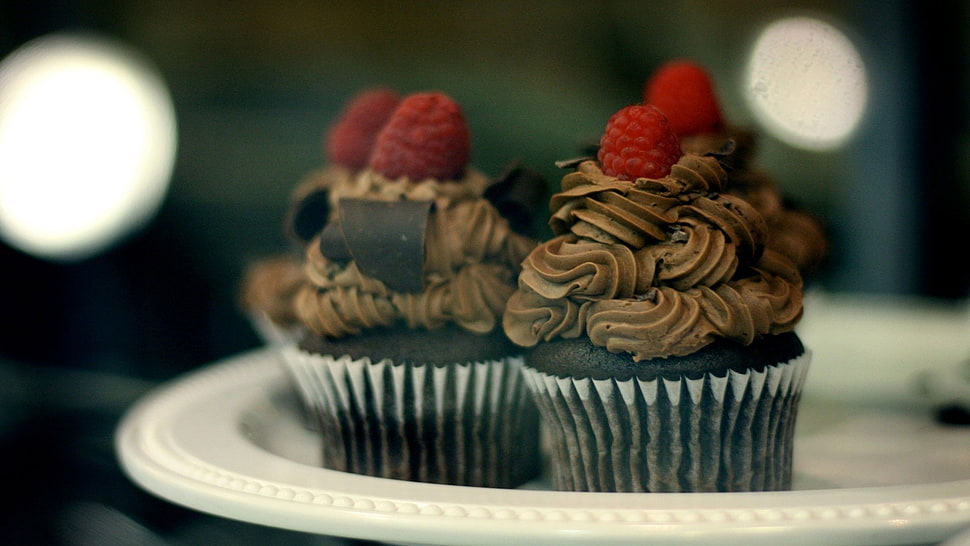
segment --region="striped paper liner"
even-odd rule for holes
[[[561,378],[524,366],[524,374],[538,404],[545,432],[552,438],[552,484],[557,490],[635,492],[765,491],[790,489],[792,476],[792,446],[798,403],[811,358],[809,351],[789,362],[765,367],[763,371],[728,372],[723,376],[708,373],[699,378],[604,380]]]
[[[521,372],[523,361],[521,356],[489,361],[438,365],[395,364],[389,359],[377,361],[313,354],[289,345],[283,349],[285,364],[322,437],[324,468],[388,478],[447,484],[492,487],[514,487],[536,476],[539,466],[538,413]]]

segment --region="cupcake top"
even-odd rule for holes
[[[569,166],[576,169],[562,178],[561,191],[551,197],[551,226],[556,237],[540,245],[525,259],[517,290],[510,299],[502,323],[510,340],[526,348],[558,338],[587,337],[593,343],[615,353],[629,352],[634,361],[691,354],[721,338],[747,345],[763,336],[791,331],[802,315],[802,279],[791,259],[767,247],[769,232],[765,219],[749,202],[729,192],[730,177],[716,154],[683,153],[666,115],[654,106],[637,104],[621,109],[608,121],[596,159],[586,159]]]
[[[756,135],[751,131],[728,123],[723,115],[712,78],[703,66],[688,59],[674,59],[660,66],[645,82],[643,92],[643,103],[656,106],[667,115],[685,153],[700,154],[717,153],[727,171],[731,182],[728,192],[742,197],[755,207],[769,226],[768,246],[792,259],[803,275],[813,274],[823,267],[829,255],[828,238],[825,227],[818,217],[797,207],[784,196],[772,177],[755,165]]]
[[[484,334],[496,330],[507,299],[514,289],[520,263],[536,244],[533,238],[516,232],[494,204],[509,196],[508,187],[516,180],[535,182],[515,169],[497,184],[469,166],[470,136],[460,105],[442,93],[416,93],[403,98],[377,134],[366,166],[346,182],[306,192],[288,214],[291,230],[305,245],[305,281],[294,297],[294,310],[301,323],[312,333],[325,338],[340,338],[370,329],[403,326],[413,329],[435,329],[451,323],[471,332]]]

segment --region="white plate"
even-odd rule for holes
[[[664,494],[568,493],[549,491],[543,479],[516,490],[475,488],[396,481],[337,472],[316,467],[320,440],[301,426],[292,396],[274,350],[261,350],[230,358],[161,387],[131,408],[118,428],[116,443],[122,467],[134,482],[165,499],[211,514],[285,529],[403,544],[493,544],[503,542],[542,544],[677,544],[692,543],[745,544],[849,544],[936,543],[970,526],[970,428],[934,425],[929,411],[898,382],[934,359],[925,357],[905,371],[880,372],[885,360],[861,358],[850,363],[826,357],[830,349],[813,344],[815,359],[800,413],[795,452],[795,490],[786,492]],[[954,328],[954,336],[935,340],[938,351],[970,350],[961,325],[953,326],[953,320],[964,315],[933,315],[942,328]],[[807,321],[802,337],[820,342],[827,329],[848,327],[830,302],[818,304],[842,319]],[[870,353],[898,359],[902,351],[886,341]],[[844,375],[852,386],[826,376],[845,367],[864,368]],[[898,397],[876,402],[872,392]],[[879,319],[867,318],[866,323],[894,318],[882,312]],[[859,401],[848,403],[851,391],[859,394]],[[855,324],[860,339],[871,339]]]

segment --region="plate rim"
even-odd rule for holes
[[[297,531],[400,543],[485,544],[499,539],[526,538],[536,544],[588,544],[591,539],[622,543],[689,543],[717,536],[722,544],[775,543],[780,537],[792,544],[817,542],[821,530],[827,540],[855,544],[942,540],[970,525],[970,480],[911,485],[747,493],[567,493],[544,490],[501,490],[400,481],[312,468],[316,478],[336,484],[336,489],[324,489],[229,472],[192,452],[192,446],[178,445],[166,429],[172,415],[219,393],[227,397],[244,387],[259,390],[286,380],[276,349],[268,346],[217,361],[159,386],[130,407],[121,418],[115,436],[116,453],[124,473],[139,486],[165,499],[213,515]]]

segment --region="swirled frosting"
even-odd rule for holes
[[[727,169],[730,181],[727,191],[746,200],[762,215],[769,227],[767,246],[791,258],[803,275],[814,273],[822,267],[829,255],[828,237],[822,221],[814,215],[794,207],[786,201],[780,189],[769,175],[755,166],[753,160],[756,149],[756,134],[739,127],[727,127],[718,131],[681,136],[680,140],[681,148],[685,153],[700,154],[717,154]]]
[[[432,191],[435,205],[427,227],[424,264],[424,290],[414,293],[395,292],[380,281],[362,274],[353,260],[344,264],[333,261],[322,254],[318,240],[311,241],[306,250],[306,273],[308,281],[295,296],[295,310],[302,323],[315,334],[335,338],[358,333],[363,329],[394,325],[400,322],[413,329],[434,329],[451,322],[471,332],[488,333],[498,326],[508,298],[514,290],[519,264],[535,245],[535,241],[517,234],[510,229],[508,223],[486,199],[470,196],[465,189],[457,193]],[[407,191],[395,194],[381,183],[378,194],[390,200],[415,197],[409,193],[419,188],[400,185]],[[369,191],[359,196],[380,198]],[[436,183],[458,191],[452,184]],[[425,190],[436,190],[426,185]]]
[[[715,157],[685,154],[666,177],[628,182],[604,175],[596,161],[585,161],[562,179],[562,191],[552,197],[550,225],[557,236],[535,248],[524,261],[516,292],[510,298],[502,323],[511,341],[527,347],[558,337],[588,336],[591,342],[614,352],[629,352],[635,360],[689,354],[721,337],[749,344],[760,336],[791,331],[802,314],[802,281],[799,271],[788,258],[767,247],[768,227],[763,217],[747,201],[728,193],[728,175]]]

